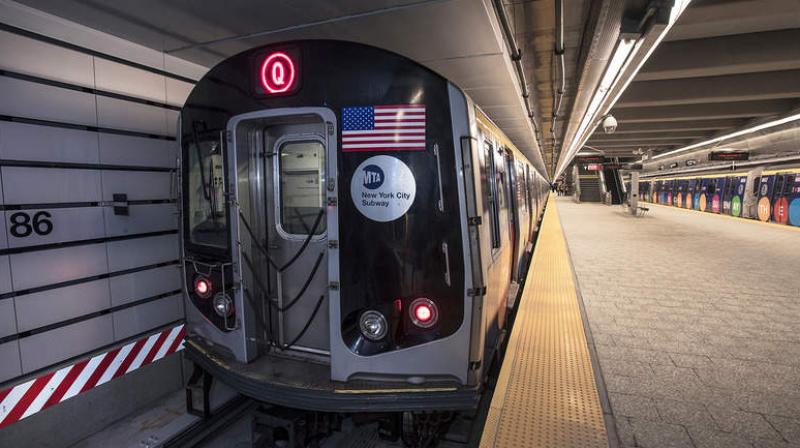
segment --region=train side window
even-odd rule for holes
[[[793,186],[795,182],[796,177],[793,175],[787,175],[786,177],[786,181],[784,187],[784,195],[790,195],[792,192]]]
[[[280,145],[278,153],[279,191],[279,204],[280,226],[283,231],[290,235],[298,235],[307,236],[313,229],[318,216],[324,209],[324,168],[325,148],[321,141],[313,140],[294,140],[287,141]],[[326,220],[322,218],[315,228],[314,235],[322,235],[326,229]]]
[[[488,141],[484,143],[484,151],[486,167],[487,191],[487,205],[489,213],[492,248],[500,248],[499,218],[499,209],[498,198],[499,194],[497,182],[498,175],[495,160],[494,149]]]
[[[225,183],[225,175],[222,149],[217,140],[201,140],[198,145],[196,141],[189,144],[188,159],[188,214],[189,236],[190,242],[197,245],[224,248],[228,248],[228,223],[226,214]]]

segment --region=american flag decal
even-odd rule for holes
[[[355,107],[347,107],[342,109],[342,152],[377,151],[404,151],[425,150],[426,109],[424,105],[405,104],[401,105],[390,105]]]

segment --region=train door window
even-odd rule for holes
[[[774,187],[772,193],[772,197],[775,198],[779,197],[782,193],[785,179],[785,176],[781,175],[776,175],[776,177]]]
[[[325,148],[321,140],[305,139],[299,140],[286,140],[279,142],[278,159],[278,179],[280,228],[290,236],[306,236],[314,230],[314,235],[321,235],[325,232],[326,223],[323,218],[317,223],[318,216],[324,209],[324,170]]]
[[[487,204],[489,212],[492,248],[500,248],[499,217],[499,209],[498,198],[499,194],[497,182],[497,166],[496,168],[494,149],[488,141],[484,143],[484,151],[486,167],[487,191]]]
[[[758,195],[761,182],[761,177],[759,176],[755,178],[753,185],[752,193],[755,195]]]
[[[794,184],[796,179],[794,175],[787,175],[786,177],[786,181],[784,185],[784,189],[783,193],[785,197],[791,194],[793,189]]]
[[[191,243],[203,246],[209,246],[217,248],[228,248],[228,230],[224,187],[225,183],[225,176],[222,149],[218,139],[191,142],[188,149],[188,192],[187,196],[188,206],[189,239]]]

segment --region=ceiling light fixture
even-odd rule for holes
[[[800,120],[800,113],[763,123],[755,126],[734,132],[720,136],[671,151],[654,156],[653,159],[657,159],[688,151],[694,149],[752,133]]]
[[[642,38],[630,38],[630,34],[622,33],[609,61],[603,76],[595,91],[589,106],[585,112],[574,138],[568,148],[557,173],[556,177],[562,173],[573,157],[589,138],[600,121],[614,105],[655,49],[667,34],[691,0],[677,0],[670,11],[670,15],[667,24],[649,47],[646,54],[638,60],[636,67],[632,70],[627,72],[627,76],[622,76],[626,71],[639,52],[646,39]],[[614,92],[615,96],[608,102],[610,92]]]

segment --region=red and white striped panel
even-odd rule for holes
[[[162,331],[99,355],[86,359],[5,390],[0,391],[0,429],[77,395],[167,356],[184,348],[184,324],[172,328]]]

